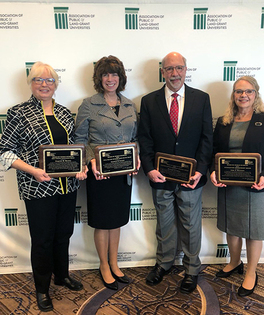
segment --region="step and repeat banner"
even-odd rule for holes
[[[223,114],[228,103],[234,81],[240,76],[251,75],[258,80],[262,92],[264,84],[264,4],[248,1],[239,2],[235,4],[136,4],[92,4],[62,3],[58,4],[22,3],[12,3],[4,2],[0,4],[0,34],[1,44],[0,57],[1,63],[0,86],[0,138],[4,128],[7,108],[30,98],[30,90],[25,80],[33,63],[39,61],[50,64],[58,73],[60,81],[55,97],[57,102],[64,105],[75,115],[83,99],[95,93],[92,80],[94,62],[103,56],[114,55],[121,59],[125,65],[128,81],[126,89],[123,94],[135,102],[139,112],[141,96],[161,87],[163,82],[160,70],[162,58],[171,51],[177,51],[187,58],[187,67],[186,84],[203,90],[210,94],[214,120]],[[0,273],[26,272],[31,270],[30,263],[30,241],[27,217],[23,201],[18,198],[16,175],[14,169],[6,172],[0,169]],[[155,231],[156,223],[156,215],[147,178],[141,170],[134,180],[131,207],[130,222],[121,229],[121,236],[118,259],[121,267],[154,265],[155,261],[156,243]],[[93,240],[93,229],[87,225],[85,182],[82,182],[78,195],[75,220],[75,228],[70,247],[70,269],[97,268],[99,263]],[[216,190],[209,181],[203,190],[203,231],[201,257],[203,263],[219,263],[226,262],[229,255],[225,237],[216,227]],[[243,247],[243,257],[246,262],[245,247]],[[175,263],[181,263],[180,255]],[[261,260],[264,261],[264,251]]]

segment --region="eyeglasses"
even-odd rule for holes
[[[234,90],[234,93],[240,96],[245,92],[245,93],[247,96],[251,96],[252,94],[256,92],[256,90],[252,89],[243,90],[239,89],[238,90]]]
[[[39,77],[36,77],[31,80],[33,81],[38,85],[42,85],[45,80],[45,83],[49,86],[53,85],[55,83],[55,79],[53,78],[48,78],[44,79]]]
[[[180,66],[174,66],[176,67],[170,66],[163,68],[166,72],[170,74],[171,73],[175,70],[174,69],[179,73],[183,71],[186,66],[182,66],[178,65]]]

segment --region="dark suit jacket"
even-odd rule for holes
[[[257,114],[253,113],[249,126],[246,132],[242,147],[242,152],[247,153],[257,153],[261,154],[263,162],[264,154],[264,113]],[[233,124],[227,124],[226,126],[222,124],[222,117],[220,117],[217,122],[214,133],[214,146],[213,153],[215,154],[219,152],[229,152],[229,141],[231,129]],[[262,163],[262,169],[261,176],[264,176],[264,163]],[[214,169],[214,165],[213,163],[211,171],[215,170]]]
[[[142,166],[146,174],[150,171],[154,169],[155,157],[155,152],[160,152],[193,158],[197,160],[197,166],[196,170],[203,174],[201,179],[196,188],[200,187],[206,183],[206,173],[211,160],[213,143],[212,116],[209,95],[199,90],[191,88],[185,85],[185,100],[183,116],[178,136],[175,135],[170,119],[166,103],[164,86],[159,90],[153,92],[143,97],[141,102],[140,121],[138,131],[138,136],[140,147],[140,151]],[[176,182],[167,181],[164,183],[150,183],[153,188],[160,189],[175,190]]]

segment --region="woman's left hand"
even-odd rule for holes
[[[83,171],[76,174],[76,179],[81,180],[83,180],[87,178],[87,176],[88,168],[86,164],[84,168],[85,169],[81,170]]]
[[[258,190],[262,190],[264,187],[264,176],[260,176],[259,182],[257,183],[255,183],[250,187]]]

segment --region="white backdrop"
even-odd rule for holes
[[[4,126],[7,108],[30,98],[30,90],[26,83],[27,69],[36,61],[40,60],[53,66],[60,76],[60,84],[55,96],[57,102],[63,104],[75,114],[83,98],[95,94],[92,81],[93,63],[103,56],[111,54],[120,58],[125,65],[128,81],[124,95],[134,101],[139,111],[141,96],[163,86],[160,77],[160,61],[168,52],[177,51],[186,56],[188,69],[186,79],[188,85],[201,89],[209,93],[212,105],[214,119],[223,114],[228,102],[234,80],[245,74],[255,76],[261,87],[264,83],[263,58],[264,32],[262,18],[264,9],[259,1],[232,1],[223,5],[221,1],[213,3],[209,2],[157,4],[144,4],[128,2],[113,4],[105,3],[15,3],[1,2],[0,7],[1,70],[0,83],[0,137]],[[30,240],[24,203],[18,199],[17,185],[14,169],[7,172],[0,170],[0,273],[8,273],[30,271]],[[127,226],[122,228],[119,252],[120,267],[153,265],[155,261],[156,242],[155,233],[156,218],[148,182],[142,170],[134,181],[131,209],[131,219]],[[87,224],[85,186],[83,182],[77,201],[75,231],[71,240],[70,253],[71,269],[98,268],[98,260],[93,241],[93,230]],[[201,257],[203,263],[219,263],[227,261],[228,254],[225,237],[216,227],[216,190],[208,181],[203,194],[203,233]]]

